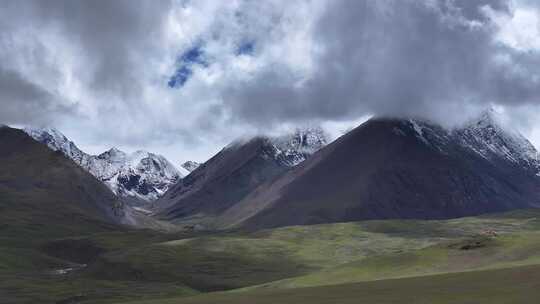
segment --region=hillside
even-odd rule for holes
[[[310,129],[300,129],[291,134],[275,137],[266,137],[260,136],[245,140],[239,140],[230,144],[209,160],[198,167],[173,187],[159,200],[155,203],[157,216],[162,219],[186,223],[192,222],[204,225],[210,224],[214,217],[218,216],[241,200],[254,189],[265,182],[272,180],[305,160],[327,143],[327,137],[319,127]]]
[[[259,228],[376,219],[402,218],[433,219],[451,218],[539,206],[540,182],[536,152],[528,140],[506,131],[488,116],[463,129],[448,130],[426,121],[393,119],[372,119],[322,149],[305,162],[273,181],[263,184],[233,207],[224,212],[217,221],[217,225],[223,227],[239,226],[253,228]]]
[[[336,303],[345,304],[368,303],[386,304],[405,303],[428,304],[436,303],[441,304],[468,303],[489,304],[526,303],[535,304],[540,294],[538,281],[540,277],[540,266],[528,266],[505,269],[459,273],[411,278],[375,281],[359,283],[307,288],[276,290],[261,290],[242,293],[217,293],[193,297],[129,302],[129,304],[204,304],[208,303],[239,304],[249,304],[253,303],[268,304],[332,304]]]
[[[129,210],[100,182],[61,153],[52,151],[45,146],[37,142],[22,131],[3,126],[0,130],[0,140],[2,147],[0,154],[0,194],[2,198],[2,224],[13,229],[17,229],[19,221],[30,221],[37,233],[42,233],[37,228],[42,226],[48,229],[53,229],[66,226],[70,227],[65,231],[73,231],[82,226],[82,221],[99,221],[103,223],[120,224],[128,224],[133,223]]]
[[[229,232],[211,233],[189,232],[167,234],[112,226],[79,225],[78,230],[56,234],[46,231],[40,235],[29,234],[25,237],[0,231],[3,247],[0,253],[0,292],[5,303],[118,303],[137,300],[143,303],[218,303],[267,300],[281,299],[281,303],[298,303],[299,299],[316,303],[335,303],[325,293],[340,289],[342,294],[336,295],[340,301],[349,301],[359,295],[382,302],[417,295],[428,300],[438,299],[442,301],[465,286],[474,286],[475,292],[461,294],[471,296],[475,303],[491,303],[495,294],[504,302],[535,295],[535,270],[540,262],[538,243],[540,236],[537,209],[503,214],[438,221],[406,220],[389,220],[288,227],[251,232]],[[504,294],[493,293],[492,288],[501,289],[507,276],[512,276],[515,288],[506,290]],[[435,289],[418,294],[426,284]],[[378,286],[385,292],[368,291]],[[301,287],[313,287],[307,293]],[[502,280],[485,280],[496,276]],[[216,291],[230,291],[230,293],[213,293]],[[348,284],[334,287],[328,284]],[[494,231],[494,236],[485,232]],[[423,277],[436,274],[441,276]]]

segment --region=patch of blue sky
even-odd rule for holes
[[[241,44],[240,44],[236,50],[236,54],[237,56],[244,55],[252,55],[254,51],[254,48],[255,46],[253,41],[248,41]]]

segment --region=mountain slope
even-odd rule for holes
[[[133,219],[123,203],[118,200],[111,191],[91,175],[60,153],[52,151],[45,146],[37,142],[20,130],[2,126],[0,130],[0,142],[2,147],[0,154],[0,198],[2,213],[3,232],[23,230],[33,233],[48,233],[55,235],[51,231],[58,229],[58,233],[66,233],[65,229],[72,232],[82,229],[88,225],[98,228],[106,223],[112,223],[133,224]],[[25,237],[22,233],[18,237]]]
[[[48,128],[39,129],[25,128],[25,132],[38,141],[45,144],[54,151],[60,151],[94,176],[105,183],[113,192],[121,197],[131,205],[142,205],[154,201],[166,191],[170,185],[175,184],[182,176],[178,170],[166,159],[162,156],[144,151],[139,151],[129,154],[113,148],[97,156],[87,154],[82,151],[71,141],[56,129]]]
[[[383,119],[372,119],[329,145],[289,172],[272,182],[262,185],[220,216],[217,224],[223,227],[242,226],[256,228],[373,219],[398,218],[414,218],[427,219],[450,218],[540,205],[540,180],[537,175],[535,160],[522,152],[531,148],[521,146],[506,150],[511,141],[503,132],[499,132],[500,141],[508,144],[487,154],[478,153],[496,137],[490,136],[483,139],[467,127],[459,130],[449,131],[430,123],[413,120]],[[531,166],[523,167],[522,163],[516,163],[514,159],[525,159]]]
[[[279,137],[256,137],[246,141],[235,141],[199,167],[173,187],[156,203],[159,217],[170,220],[177,219],[186,220],[204,218],[213,218],[232,206],[261,184],[275,178],[307,158],[325,144],[327,140],[322,130],[318,129],[298,130],[292,134]]]
[[[537,174],[540,170],[540,163],[538,160],[538,153],[532,144],[522,135],[517,131],[505,125],[501,118],[492,110],[487,110],[477,119],[471,121],[462,128],[454,130],[453,134],[456,139],[463,146],[472,150],[484,158],[493,161],[504,159],[516,166]]]

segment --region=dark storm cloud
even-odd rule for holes
[[[515,6],[531,10],[539,1],[525,0],[402,0],[232,1],[72,0],[22,1],[0,0],[0,123],[27,124],[50,124],[70,130],[76,141],[80,138],[94,146],[124,145],[138,147],[154,144],[221,145],[248,130],[270,131],[280,123],[287,125],[326,120],[353,121],[368,114],[415,115],[450,121],[473,109],[482,109],[490,104],[515,105],[537,104],[540,93],[540,61],[537,50],[518,50],[496,40],[500,20],[492,16],[510,16]]]
[[[8,109],[25,108],[26,112],[27,124],[38,123],[35,119],[47,116],[45,108],[63,108],[63,103],[51,97],[49,92],[54,91],[61,85],[62,77],[72,78],[79,82],[84,89],[103,100],[110,100],[117,103],[116,108],[137,108],[137,104],[141,102],[141,91],[148,85],[141,75],[144,71],[143,66],[153,59],[153,51],[164,33],[163,23],[167,21],[166,15],[171,7],[170,1],[126,1],[122,0],[108,1],[103,0],[87,1],[54,0],[46,1],[13,1],[7,0],[0,2],[0,69],[15,72],[2,74],[4,83],[20,83],[29,87],[24,93],[26,98],[13,98],[14,90],[18,90],[8,85],[9,90],[0,90],[0,103],[3,109],[2,115],[7,117]],[[40,71],[42,79],[57,79],[54,81],[39,81],[23,84],[19,77],[23,69]],[[87,101],[87,103],[96,103],[93,107],[100,111],[105,101]],[[76,58],[67,63],[63,62],[69,58],[61,58],[58,54],[71,54]],[[72,84],[67,84],[67,90],[74,89]],[[74,105],[78,100],[70,100]]]
[[[23,124],[32,121],[38,124],[48,124],[53,116],[71,114],[73,111],[73,107],[68,106],[58,103],[57,97],[38,86],[25,79],[15,72],[3,70],[0,66],[0,122],[8,124]]]
[[[340,119],[368,113],[387,115],[417,115],[437,119],[454,119],[463,114],[450,115],[449,111],[466,107],[485,107],[492,103],[511,105],[539,102],[540,86],[538,79],[540,68],[538,52],[521,53],[510,49],[494,41],[496,28],[489,18],[487,13],[510,14],[508,1],[467,0],[445,1],[388,0],[384,1],[345,1],[330,1],[326,11],[317,22],[314,32],[315,42],[323,50],[314,58],[315,72],[301,86],[292,86],[298,80],[284,68],[274,66],[247,82],[234,84],[225,91],[224,97],[238,118],[256,122],[304,119]]]
[[[152,50],[155,44],[163,33],[163,23],[167,20],[166,15],[171,7],[170,1],[95,0],[91,1],[53,0],[49,1],[34,1],[28,6],[29,16],[39,25],[58,27],[66,36],[68,40],[74,42],[89,59],[89,68],[94,69],[90,81],[93,89],[116,92],[124,96],[136,96],[139,92],[139,76],[133,67],[150,58],[152,54],[145,53]]]

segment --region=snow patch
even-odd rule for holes
[[[297,165],[305,160],[310,156],[326,145],[328,142],[328,136],[320,127],[314,127],[312,128],[296,129],[295,132],[281,136],[267,138],[272,147],[272,157],[287,166],[292,167]]]
[[[429,144],[428,140],[424,137],[423,127],[415,120],[414,119],[410,119],[409,121],[412,125],[418,139],[419,138],[424,143],[429,145]]]
[[[536,170],[540,169],[538,158],[538,153],[532,144],[522,135],[516,130],[506,125],[502,119],[494,110],[488,110],[478,118],[469,122],[463,127],[454,131],[463,146],[473,151],[482,157],[489,160],[494,157],[501,157],[513,163]]]

